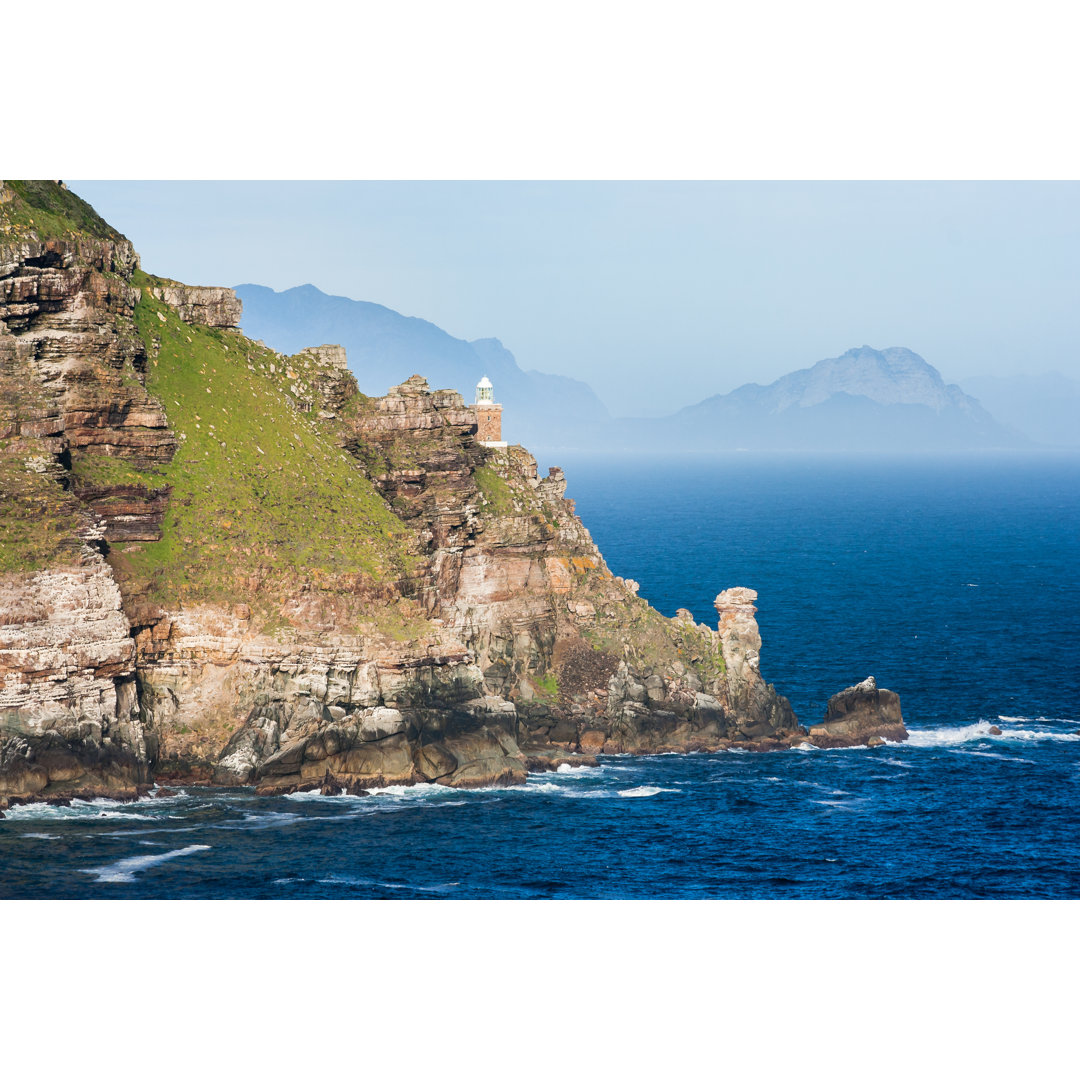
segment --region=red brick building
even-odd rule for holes
[[[505,448],[507,443],[502,441],[501,426],[502,405],[494,402],[492,384],[485,374],[477,385],[475,407],[477,418],[477,440],[486,447]]]

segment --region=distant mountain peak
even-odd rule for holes
[[[749,383],[725,395],[716,395],[673,416],[669,440],[695,446],[849,450],[959,448],[1024,445],[1024,437],[1003,427],[975,400],[955,385],[946,384],[937,369],[909,348],[897,346],[880,349],[865,344],[782,377],[767,386]]]
[[[924,405],[937,412],[962,403],[957,399],[964,396],[958,388],[946,386],[939,372],[919,355],[906,347],[892,347],[880,350],[864,345],[848,350],[839,357],[823,359],[809,368],[790,373],[764,389],[770,393],[773,410],[779,412],[794,407],[809,407],[823,403],[836,393],[865,398],[883,405]]]

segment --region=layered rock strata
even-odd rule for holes
[[[433,782],[455,786],[521,783],[527,771],[607,753],[783,747],[804,736],[788,704],[761,677],[753,590],[730,589],[717,596],[718,629],[695,623],[687,611],[667,620],[637,596],[636,584],[613,575],[578,517],[560,469],[542,477],[523,448],[487,449],[476,440],[476,413],[455,390],[431,390],[418,375],[378,399],[361,396],[338,346],[318,346],[286,359],[236,332],[240,306],[229,290],[192,288],[143,275],[132,247],[71,195],[37,189],[37,199],[69,222],[54,235],[43,235],[22,195],[0,207],[0,231],[10,240],[0,251],[0,490],[4,525],[19,524],[0,572],[0,800],[106,790],[126,795],[145,782],[244,784],[270,794],[304,788],[360,790],[389,783]],[[240,484],[251,514],[278,497],[307,506],[319,470],[331,476],[371,534],[347,560],[296,530],[268,539],[229,508],[199,514],[219,483]],[[226,425],[251,466],[190,483],[172,461],[181,445],[189,471],[212,457],[229,465]],[[54,544],[33,543],[27,528],[41,503],[58,531]],[[218,577],[186,573],[193,550],[216,560]],[[394,577],[378,548],[405,544]],[[297,555],[275,560],[274,543],[291,552],[323,550],[322,563]],[[186,365],[184,380],[169,382],[165,365]]]
[[[232,289],[219,287],[195,287],[172,283],[150,288],[152,295],[172,307],[183,321],[190,324],[214,327],[234,328],[239,325],[242,309],[241,302]]]
[[[49,568],[29,575],[0,576],[0,796],[30,796],[48,790],[65,794],[132,796],[148,776],[148,764],[154,754],[154,736],[146,731],[141,721],[135,677],[135,649],[113,574],[99,554],[86,549],[80,564]]]

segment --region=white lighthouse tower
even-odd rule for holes
[[[485,374],[476,386],[475,410],[477,417],[477,439],[481,444],[490,448],[504,448],[508,445],[501,437],[501,425],[502,405],[494,402],[492,383]]]

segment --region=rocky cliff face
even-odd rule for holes
[[[433,390],[417,375],[379,399],[361,396],[337,346],[320,346],[283,358],[234,330],[240,308],[228,289],[194,289],[145,275],[129,243],[68,192],[16,184],[0,204],[0,508],[5,540],[0,568],[0,799],[63,797],[91,790],[130,795],[148,780],[254,785],[263,792],[421,782],[462,786],[523,781],[526,771],[597,753],[783,746],[803,736],[789,705],[761,678],[753,591],[734,588],[718,595],[719,629],[660,616],[610,571],[568,499],[560,469],[539,478],[535,461],[521,446],[492,451],[476,443],[476,414],[454,390]]]

